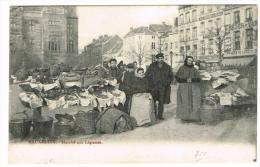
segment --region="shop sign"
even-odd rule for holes
[[[217,17],[223,15],[223,11],[219,12],[218,12],[208,15],[204,16],[199,18],[199,22],[200,21],[212,18]]]

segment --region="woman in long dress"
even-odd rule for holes
[[[200,81],[200,76],[198,71],[193,65],[193,61],[194,61],[193,57],[189,56],[187,56],[185,60],[184,65],[180,67],[176,74],[176,79],[179,84],[179,86],[177,92],[177,118],[180,118],[181,120],[188,121],[200,121],[199,110],[201,102]]]
[[[138,68],[135,73],[135,75],[131,88],[133,95],[131,100],[130,101],[130,116],[134,117],[136,119],[138,127],[146,124],[152,124],[155,120],[155,116],[154,103],[152,97],[152,95],[148,92],[150,92],[149,87],[148,81],[144,74],[144,69],[142,68]]]

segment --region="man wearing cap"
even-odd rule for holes
[[[170,85],[173,79],[173,73],[171,68],[168,64],[164,62],[164,57],[163,53],[160,53],[156,55],[156,62],[153,62],[148,68],[146,73],[146,77],[148,78],[150,85],[151,93],[156,105],[156,101],[158,101],[158,110],[156,114],[157,119],[162,120],[163,120],[164,104],[169,104],[170,100]]]
[[[115,59],[110,59],[109,64],[110,62],[109,72],[109,76],[118,80],[121,75],[121,71],[117,66],[117,60]]]

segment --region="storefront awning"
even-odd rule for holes
[[[224,58],[223,62],[222,60],[222,65],[226,66],[231,65],[240,66],[244,66],[249,64],[254,60],[255,56],[251,56],[253,57],[242,57],[238,58],[226,59]]]

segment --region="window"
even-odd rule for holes
[[[152,36],[152,39],[155,39],[155,36]]]
[[[246,11],[246,21],[251,21],[252,19],[252,9],[251,8],[247,8]]]
[[[72,33],[72,24],[70,22],[67,26],[67,31],[70,33]]]
[[[10,27],[15,29],[16,28],[16,24],[15,23],[12,23],[11,22]]]
[[[231,15],[229,14],[225,14],[225,18],[224,19],[225,25],[230,25],[231,23]]]
[[[221,20],[221,18],[217,18],[216,21],[217,28],[218,27],[220,27],[222,25]]]
[[[29,40],[29,45],[32,46],[34,45],[34,40],[32,39]]]
[[[182,29],[180,32],[180,41],[184,41],[184,31]]]
[[[190,13],[188,11],[185,16],[185,23],[189,23],[191,21],[190,18]]]
[[[168,43],[165,43],[165,49],[167,52],[168,48]]]
[[[201,41],[201,55],[205,55],[205,42],[203,41]]]
[[[209,52],[208,50],[209,54],[213,54],[213,39],[209,39]]]
[[[190,29],[187,29],[186,32],[186,40],[189,41],[190,39]]]
[[[69,53],[73,53],[74,49],[73,48],[73,41],[71,40],[69,40],[68,44],[68,48],[67,49]]]
[[[197,19],[197,12],[198,11],[194,10],[192,12],[192,21],[196,21]]]
[[[235,50],[240,50],[240,31],[236,31],[234,32],[235,44],[235,48],[234,46]]]
[[[155,49],[155,42],[152,42],[151,45],[152,49]]]
[[[186,46],[186,51],[189,52],[190,50],[190,46],[188,46],[190,45]]]
[[[205,23],[203,22],[201,22],[201,35],[204,35],[205,31]]]
[[[204,14],[204,6],[202,6],[200,10],[200,13],[201,15]]]
[[[193,30],[192,35],[192,39],[197,39],[197,27],[194,27]]]
[[[173,49],[173,43],[170,43],[170,49]]]
[[[212,12],[212,7],[208,7],[208,11],[209,13]]]
[[[213,26],[213,22],[214,21],[210,20],[208,22],[208,29],[211,30],[212,30]]]
[[[183,45],[180,49],[180,53],[183,54],[184,52],[184,47]]]
[[[184,17],[182,13],[180,16],[180,25],[184,24]]]
[[[253,47],[253,29],[247,29],[246,32],[246,49],[252,49]]]
[[[234,14],[234,24],[239,24],[240,22],[240,12],[239,11],[235,11]]]
[[[60,43],[57,39],[53,39],[49,41],[49,50],[55,52],[60,52]]]
[[[216,9],[218,10],[222,8],[221,7],[220,5],[216,5]]]
[[[35,30],[35,22],[34,24],[33,20],[29,20],[29,31],[31,31],[31,32]]]
[[[195,55],[197,55],[197,45],[193,45],[193,50]]]

